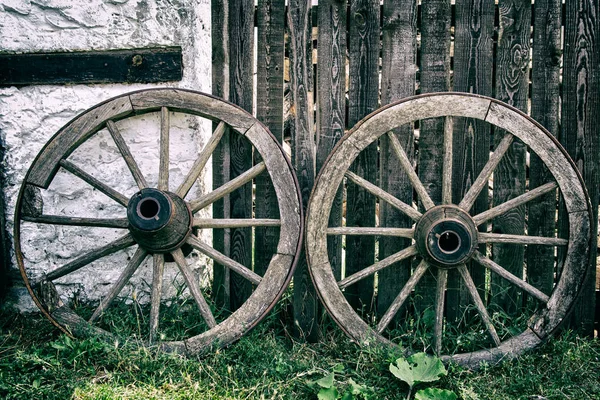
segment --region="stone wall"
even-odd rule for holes
[[[52,135],[63,125],[88,108],[102,101],[129,91],[158,86],[175,86],[210,92],[211,55],[210,50],[210,2],[206,0],[0,0],[0,52],[13,53],[123,49],[177,45],[182,47],[184,71],[182,81],[155,85],[134,84],[38,86],[0,88],[0,142],[6,151],[1,167],[3,188],[6,204],[6,230],[12,234],[15,202],[23,178],[35,156]],[[65,263],[77,256],[122,235],[123,231],[113,229],[48,226],[26,223],[22,227],[22,244],[26,262],[35,276]],[[91,187],[66,173],[59,172],[50,189],[42,192],[45,213],[78,216],[103,217],[123,217],[124,209]],[[109,134],[104,129],[69,158],[99,179],[125,194],[132,195],[136,188]],[[183,178],[212,131],[210,122],[179,114],[171,114],[172,187]],[[156,185],[158,170],[158,140],[159,118],[154,113],[119,122],[119,127],[151,185]],[[96,300],[105,293],[133,252],[128,251],[105,258],[94,265],[102,274],[91,274],[87,267],[59,281],[58,289],[81,301]],[[151,267],[149,262],[134,277],[137,289],[128,288],[123,292],[144,301],[149,287]],[[32,305],[23,285],[14,278],[7,301],[21,310],[30,310]],[[199,275],[207,273],[209,260],[191,253],[188,258]],[[190,195],[195,196],[210,184],[211,171],[206,171]],[[13,253],[9,276],[18,277]],[[170,268],[167,279],[180,280],[174,268]],[[164,296],[172,296],[177,288],[172,288]]]

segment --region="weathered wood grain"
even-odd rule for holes
[[[229,0],[211,0],[211,37],[212,59],[212,94],[223,99],[229,99],[229,35],[228,31],[229,19]],[[226,131],[213,152],[212,163],[212,186],[213,190],[217,188],[229,180],[230,171],[229,166],[229,131]],[[224,308],[229,308],[229,269],[214,263],[213,268],[212,299],[217,307]],[[229,230],[218,230],[213,232],[213,247],[224,254],[229,255]],[[230,218],[229,198],[227,196],[223,199],[217,200],[213,205],[213,218]],[[218,127],[217,123],[213,123],[213,130]]]
[[[112,120],[108,120],[106,123],[107,128],[111,135],[115,143],[134,179],[137,185],[140,190],[148,187],[148,185],[128,146],[124,140],[116,124]]]
[[[443,336],[445,301],[448,277],[448,269],[439,268],[437,272],[436,302],[435,313],[434,340],[434,350],[437,355],[440,356],[442,351],[442,344]]]
[[[53,178],[59,167],[59,161],[64,158],[68,157],[74,149],[95,133],[104,127],[107,120],[112,119],[117,119],[132,113],[132,106],[128,97],[118,97],[99,104],[73,120],[66,125],[49,140],[34,161],[28,173],[27,182],[46,189]]]
[[[51,281],[71,273],[93,262],[94,261],[123,249],[131,246],[135,244],[135,242],[131,235],[129,233],[105,245],[95,249],[80,256],[74,260],[44,275],[43,280]]]
[[[346,277],[338,283],[339,289],[344,289],[353,284],[383,269],[403,260],[408,259],[417,254],[416,246],[410,246],[373,264],[373,265],[366,267],[355,273]]]
[[[219,229],[242,227],[274,226],[281,226],[281,220],[277,219],[212,219],[194,218],[193,226],[201,229],[214,228],[221,228]]]
[[[123,206],[127,207],[129,200],[127,197],[108,186],[84,171],[79,167],[71,162],[67,160],[62,160],[58,163],[62,168],[81,179],[110,198],[114,200]]]
[[[498,35],[495,97],[521,110],[527,109],[531,23],[531,4],[521,0],[500,0],[499,5],[500,24]],[[500,204],[523,193],[526,187],[526,148],[523,143],[515,141],[499,164],[494,173],[493,205]],[[523,277],[524,255],[524,247],[512,244],[496,244],[492,247],[493,259],[512,273],[519,277]],[[492,302],[511,315],[518,312],[522,305],[521,292],[513,287],[507,287],[505,282],[493,276],[492,285]],[[525,229],[525,206],[514,209],[493,220],[493,233],[523,234]],[[502,136],[502,132],[496,129],[495,136]]]
[[[153,254],[153,271],[151,295],[151,306],[149,320],[149,342],[154,343],[156,339],[159,323],[161,299],[163,283],[164,269],[165,258],[163,254],[155,253],[157,254]]]
[[[351,127],[378,107],[378,74],[380,34],[380,8],[378,0],[354,0],[350,2],[349,27],[349,81],[348,104],[348,127]],[[346,197],[346,226],[374,227],[376,218],[376,199],[364,188],[348,182]],[[372,236],[365,237],[346,237],[346,274],[350,275],[375,262],[375,241]],[[351,168],[352,171],[371,183],[377,184],[377,144],[373,143],[361,152]],[[346,291],[346,295],[354,308],[368,312],[373,308],[374,280],[371,276]]]
[[[421,41],[420,64],[420,85],[421,93],[441,92],[449,90],[450,78],[450,33],[451,15],[450,0],[435,0],[424,2],[421,7]],[[419,178],[427,189],[431,198],[436,204],[440,204],[442,200],[443,154],[444,118],[428,119],[420,121],[420,131],[418,153]],[[425,275],[416,291],[416,295],[420,296],[420,300],[415,306],[417,311],[420,312],[435,305],[436,282],[435,277],[431,272]]]
[[[267,126],[279,143],[283,142],[284,63],[284,44],[285,0],[259,0],[257,10],[257,30],[258,34],[257,45],[257,53],[256,118]],[[254,269],[259,275],[263,275],[272,257],[276,253],[279,236],[279,231],[278,227],[257,226],[254,231],[254,247],[261,250],[254,253]],[[277,197],[270,178],[267,174],[256,177],[255,183],[256,189],[255,218],[279,218],[279,211]],[[255,163],[260,161],[255,153]]]
[[[319,2],[318,11],[318,36],[317,91],[317,122],[316,169],[317,173],[322,167],[334,146],[345,133],[346,107],[346,95],[347,4],[347,0],[324,0]],[[327,237],[327,245],[330,262],[336,276],[341,279],[342,263],[342,237]],[[340,226],[342,221],[343,188],[340,188],[331,209],[329,226]]]
[[[377,227],[373,228],[365,227],[367,228],[359,227],[331,227],[327,229],[327,235],[367,235],[384,236],[382,237],[390,236],[397,237],[412,238],[414,234],[414,229],[410,228],[395,228]]]
[[[159,175],[157,187],[160,190],[169,191],[169,165],[170,123],[170,115],[167,107],[161,107],[160,116],[159,163]]]
[[[75,217],[52,215],[48,215],[30,216],[24,215],[21,220],[23,221],[39,223],[59,225],[76,226],[109,227],[107,228],[127,228],[129,224],[127,218],[93,218]]]
[[[553,135],[557,138],[560,127],[560,89],[561,45],[561,11],[562,5],[560,0],[543,0],[536,1],[534,9],[532,77],[531,98],[531,116],[547,129]],[[541,290],[549,293],[553,287],[555,270],[554,259],[554,249],[547,246],[537,246],[531,245],[526,248],[527,272],[527,279],[532,285]],[[529,235],[548,236],[553,236],[556,228],[556,219],[550,215],[551,211],[556,208],[556,192],[552,191],[543,197],[528,204],[527,213],[527,230]],[[530,153],[529,187],[534,188],[548,182],[551,178],[548,170],[537,155]]]
[[[97,320],[116,298],[120,293],[143,261],[144,261],[148,254],[145,250],[140,247],[139,246],[135,253],[131,258],[119,276],[116,282],[112,284],[111,288],[107,295],[101,299],[100,303],[88,321],[92,323]]]
[[[598,210],[596,206],[599,202],[600,194],[600,174],[597,169],[600,164],[600,89],[600,50],[599,29],[600,7],[597,1],[588,0],[567,1],[565,13],[562,104],[560,140],[578,167],[584,178],[592,206],[592,232],[597,232]],[[596,256],[592,253],[588,262],[591,267],[579,302],[575,305],[573,315],[575,326],[592,335],[595,303],[594,289]],[[567,216],[563,213],[560,218],[559,235],[566,238]],[[596,248],[597,237],[594,234],[590,245],[592,249]]]
[[[293,109],[292,121],[290,126],[292,147],[292,163],[297,175],[300,187],[303,208],[305,209],[313,186],[315,173],[315,147],[313,127],[313,100],[311,80],[312,70],[312,43],[311,6],[309,2],[298,0],[288,1],[287,25],[289,40],[290,78],[290,92]],[[319,336],[318,323],[318,301],[316,293],[311,282],[305,256],[302,251],[294,277],[293,299],[294,311],[294,336],[313,342],[317,341]]]
[[[494,22],[495,4],[494,0],[456,0],[454,54],[452,90],[489,96],[493,95],[493,70]],[[489,157],[491,127],[483,121],[470,118],[454,118],[453,147],[453,191],[452,195],[455,205],[460,202],[481,172]],[[470,303],[470,296],[458,274],[450,273],[448,279],[446,310],[448,321],[455,321],[462,316],[464,306]],[[479,213],[487,209],[489,195],[486,182],[485,190],[481,190],[472,207],[473,213]],[[480,294],[484,296],[485,272],[478,268],[471,268],[471,263],[466,263]]]
[[[230,86],[229,100],[252,114],[253,108],[254,34],[254,0],[242,0],[229,2],[229,28]],[[241,135],[233,134],[230,137],[230,179],[234,179],[252,167],[252,147],[248,140]],[[250,228],[235,228],[230,230],[230,257],[248,268],[252,268],[252,232]],[[252,218],[252,184],[251,182],[229,195],[232,218]],[[238,309],[250,295],[252,288],[249,282],[236,274],[231,274],[231,300],[230,304],[232,310]]]
[[[0,54],[0,86],[42,85],[61,84],[125,83],[152,83],[174,81],[178,81],[182,79],[183,72],[182,47],[166,47],[164,48],[153,48],[99,51],[58,52],[13,54]]]
[[[177,249],[171,253],[171,254],[184,278],[184,280],[197,305],[202,316],[209,328],[214,328],[217,324],[217,323],[207,302],[202,293],[196,278],[187,264],[185,257],[181,249]]]
[[[426,261],[422,260],[412,274],[405,285],[381,318],[377,326],[377,332],[381,333],[390,323],[419,282],[422,280],[423,276],[429,268],[429,265]]]
[[[210,138],[194,162],[194,163],[190,170],[176,191],[176,194],[183,198],[185,198],[191,188],[198,178],[210,158],[219,144],[225,133],[227,128],[225,123],[221,121],[218,124]]]
[[[224,255],[203,242],[193,235],[187,238],[187,243],[202,253],[224,266],[235,272],[245,279],[255,284],[259,284],[261,282],[262,278],[250,269],[235,260]]]

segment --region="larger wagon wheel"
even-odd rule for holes
[[[429,339],[421,341],[431,351],[463,364],[474,366],[483,361],[495,362],[502,358],[517,355],[539,344],[551,334],[563,320],[572,306],[586,272],[590,238],[590,205],[582,180],[568,154],[547,131],[523,113],[494,99],[460,93],[439,93],[409,98],[376,111],[360,121],[338,144],[319,173],[308,207],[306,245],[311,274],[319,294],[330,315],[347,334],[361,344],[376,341],[398,345],[399,331],[402,322],[397,323],[399,309],[410,310],[410,300],[419,303],[414,293],[425,273],[432,273],[436,280],[436,300],[432,306],[435,316],[427,326]],[[506,131],[480,173],[462,199],[452,199],[452,124],[445,124],[443,160],[442,201],[436,205],[413,168],[405,150],[392,131],[402,125],[429,118],[453,116],[480,119]],[[539,156],[552,175],[552,180],[521,195],[480,213],[470,212],[481,190],[487,190],[493,173],[512,143],[520,140]],[[556,193],[558,188],[557,204],[564,204],[568,216],[569,236],[564,238],[505,234],[477,231],[487,222],[546,193]],[[562,271],[551,293],[543,293],[522,277],[518,277],[493,261],[488,250],[482,250],[481,244],[505,243],[552,246],[556,248]],[[367,227],[329,226],[329,215],[337,190],[345,182],[353,182],[410,218],[413,224],[402,227]],[[348,276],[335,277],[328,256],[327,235],[362,235],[393,236],[408,243],[407,247]],[[393,152],[417,196],[408,204],[387,193],[381,187],[348,170],[359,153],[386,134]],[[397,288],[397,296],[387,310],[377,310],[376,316],[355,311],[343,292],[353,284],[401,261],[413,259],[406,263],[410,277]],[[524,319],[521,315],[522,326],[499,327],[501,315],[489,311],[489,300],[474,283],[467,265],[487,272],[487,282],[496,274],[527,295],[536,306]],[[471,298],[476,327],[446,319],[443,313],[449,273],[462,281]],[[462,329],[472,329],[471,338],[484,338],[472,348],[458,353],[451,351],[457,343],[445,344],[448,334]],[[548,218],[554,218],[556,210],[548,210]]]
[[[14,235],[17,261],[26,285],[36,304],[51,321],[66,332],[79,335],[98,334],[111,338],[121,336],[158,344],[164,349],[192,354],[214,345],[226,345],[239,338],[258,323],[279,299],[290,280],[296,263],[303,225],[298,186],[288,159],[276,140],[261,123],[240,108],[219,99],[197,92],[175,89],[160,89],[134,92],[111,99],[88,110],[64,126],[43,148],[26,174],[16,206]],[[252,229],[269,226],[271,234],[279,231],[279,240],[265,274],[255,272],[250,264],[243,265],[207,244],[204,232],[220,229]],[[213,219],[206,211],[216,200],[227,199],[241,189],[251,196],[253,180],[261,174],[270,176],[279,210],[280,218]],[[224,135],[233,143],[234,139],[253,145],[256,164],[213,191],[202,190],[195,184]],[[210,272],[200,280],[195,272],[207,272],[207,266],[194,271],[191,264],[203,255],[213,260],[254,288],[252,295],[233,313],[214,302],[215,292],[211,297]],[[217,127],[201,151],[195,153],[189,144],[176,155],[169,151],[169,144],[194,135],[202,121]],[[86,291],[85,278],[102,294],[93,307],[82,306],[75,299],[95,301]],[[116,319],[110,312],[125,307],[125,314]],[[123,167],[107,173],[101,170],[117,164]],[[85,169],[76,164],[83,159],[87,162]],[[172,308],[180,300],[179,309]]]

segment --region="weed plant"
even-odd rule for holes
[[[353,398],[388,399],[404,399],[409,387],[390,373],[389,364],[398,360],[399,354],[378,347],[360,348],[352,343],[330,322],[323,323],[323,335],[319,343],[307,344],[292,339],[288,333],[292,329],[281,322],[280,315],[287,307],[282,303],[265,321],[238,342],[229,347],[194,358],[188,358],[134,345],[117,345],[93,339],[72,339],[60,333],[46,320],[36,315],[25,316],[5,313],[0,315],[0,399],[278,399],[316,399],[318,390],[313,383],[335,371],[336,385],[342,393],[356,384],[365,389]],[[433,387],[453,391],[462,399],[600,399],[600,342],[596,340],[579,337],[569,331],[536,350],[516,360],[507,361],[498,366],[484,366],[478,371],[471,371],[450,365],[446,374]],[[139,317],[130,309],[110,316],[104,323],[128,326]],[[184,336],[184,332],[172,332],[169,336]]]

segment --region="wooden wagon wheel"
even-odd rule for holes
[[[133,275],[148,262],[146,285],[146,304],[135,304],[137,323],[146,326],[138,329],[146,343],[156,343],[166,350],[194,354],[210,346],[224,346],[238,339],[257,324],[270,310],[288,285],[295,267],[302,235],[303,222],[298,185],[289,160],[277,141],[261,123],[237,106],[202,93],[177,89],[157,89],[128,93],[99,104],[69,122],[45,145],[26,174],[16,206],[14,238],[17,261],[26,285],[36,304],[52,322],[66,332],[78,335],[98,334],[117,338],[121,331],[107,328],[111,323],[102,320],[126,285],[136,301]],[[251,229],[258,227],[270,227],[279,233],[279,241],[266,271],[262,276],[215,249],[198,237],[199,232],[215,229]],[[233,313],[220,312],[207,296],[188,261],[201,253],[250,282],[254,288],[249,298]],[[268,174],[275,192],[280,217],[275,219],[198,217],[197,213],[242,188],[251,193],[252,180],[261,174]],[[226,132],[253,146],[256,161],[254,166],[212,191],[191,190]],[[43,273],[33,268],[36,256],[28,257],[27,251],[50,247],[68,226],[87,227],[91,230],[108,230],[107,234],[94,234],[93,238],[112,237],[108,243],[82,249],[75,255],[52,254],[47,248],[47,257],[68,259],[60,264],[52,265]],[[162,321],[161,294],[172,282],[162,279],[168,270],[175,271],[181,290],[188,290],[187,303],[196,324],[189,335],[170,340],[161,333],[163,328],[169,328],[174,319]],[[44,213],[41,199],[49,195],[55,181],[66,178],[78,181],[84,188],[76,193],[84,211],[87,205],[85,195],[102,199],[93,206],[97,210],[116,210],[110,217],[83,217],[66,205],[53,214]],[[133,176],[127,195],[78,166],[73,159],[76,153],[97,161],[96,151],[111,146],[108,155],[121,163],[123,171],[118,173],[116,183]],[[190,136],[190,129],[203,120],[212,121],[217,128],[199,154],[190,149],[185,155],[189,161],[186,170],[169,153],[169,141],[178,140],[173,133]],[[84,274],[98,280],[107,288],[95,309],[69,307],[73,290],[61,290],[61,282],[78,279],[76,274]],[[149,141],[148,123],[155,125],[155,161],[149,165],[155,179],[151,181],[141,167],[146,158],[135,159],[132,144]],[[48,229],[58,233],[44,242],[38,243]],[[121,132],[128,127],[134,138],[128,142]],[[85,237],[74,235],[67,245],[84,241]],[[169,171],[180,170],[180,182],[176,183]],[[173,116],[184,122],[185,126],[171,126]],[[146,120],[144,129],[134,129],[141,119]]]
[[[580,288],[588,262],[590,235],[590,205],[583,182],[573,162],[552,135],[525,114],[494,99],[474,95],[455,93],[438,93],[409,98],[378,110],[363,119],[338,143],[319,174],[308,206],[306,228],[306,246],[311,275],[324,305],[337,324],[352,338],[360,343],[381,342],[394,344],[394,332],[390,324],[400,309],[407,306],[409,299],[425,273],[430,270],[437,279],[435,317],[429,327],[432,337],[427,346],[434,352],[461,364],[476,366],[482,361],[495,362],[505,357],[514,356],[539,344],[553,332],[568,313]],[[441,204],[435,204],[413,168],[405,151],[392,130],[408,123],[428,118],[453,116],[480,119],[506,131],[480,173],[462,199],[452,199],[452,129],[445,129]],[[475,215],[469,212],[482,189],[488,190],[490,177],[512,143],[519,140],[537,154],[551,173],[553,180],[510,200]],[[568,214],[569,238],[512,235],[478,231],[477,227],[546,193],[557,192]],[[506,243],[548,245],[558,249],[562,272],[551,293],[544,293],[496,263],[483,251],[477,250],[481,243]],[[528,295],[538,305],[519,334],[503,338],[499,337],[493,318],[474,283],[466,264],[488,271],[488,277],[497,274]],[[330,211],[337,191],[345,180],[361,187],[413,220],[412,227],[365,227],[329,226]],[[348,276],[335,277],[328,256],[327,235],[362,235],[393,236],[413,244]],[[480,329],[487,342],[476,349],[458,353],[446,352],[442,339],[453,323],[444,319],[444,302],[449,273],[457,274],[467,289],[479,319]],[[387,135],[392,150],[416,194],[412,205],[402,201],[348,169],[362,150],[379,139],[383,135]],[[354,310],[344,294],[346,288],[401,260],[414,260],[407,268],[413,269],[407,281],[397,289],[398,295],[387,310],[379,310],[378,316],[362,316]],[[557,210],[549,210],[551,219]],[[422,208],[415,206],[418,198]]]

